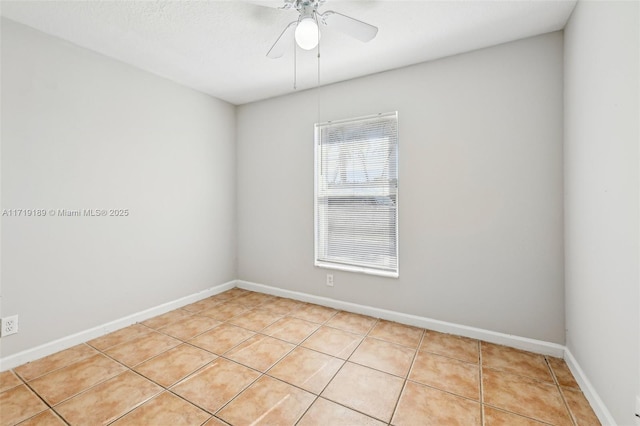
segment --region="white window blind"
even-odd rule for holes
[[[397,112],[354,119],[317,124],[315,128],[315,265],[320,266],[394,277],[398,276],[398,147]]]

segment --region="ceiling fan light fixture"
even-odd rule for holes
[[[318,25],[312,17],[306,17],[300,20],[295,30],[295,40],[299,47],[305,50],[311,50],[315,48],[318,44],[319,40],[319,36]]]

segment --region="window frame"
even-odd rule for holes
[[[400,185],[399,180],[399,135],[398,112],[394,112],[382,113],[346,119],[322,122],[314,124],[314,266],[325,269],[331,269],[379,276],[393,278],[399,278],[400,263],[399,236],[399,192]],[[395,270],[387,270],[370,267],[319,260],[319,212],[318,210],[320,186],[320,162],[322,158],[321,129],[325,128],[332,125],[337,125],[361,121],[371,120],[377,118],[388,118],[394,117],[396,125],[396,144],[395,167],[396,172],[395,209],[395,253],[396,259]]]

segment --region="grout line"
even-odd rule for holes
[[[423,331],[420,340],[415,350],[412,360],[406,373],[404,377],[403,384],[397,399],[394,405],[391,416],[389,420],[388,424],[391,424],[396,413],[399,405],[400,400],[406,388],[406,386],[409,380],[409,376],[413,368],[423,342],[426,337],[426,333]]]
[[[557,384],[553,381],[546,381],[539,378],[534,377],[527,375],[516,373],[510,370],[505,369],[491,366],[487,366],[486,369],[494,371],[499,373],[517,377],[523,379],[545,385],[551,386],[555,386]]]
[[[409,379],[407,379],[407,382],[410,382],[421,386],[430,388],[438,391],[444,393],[454,396],[458,398],[464,399],[475,403],[482,404],[478,399],[476,399],[466,396],[462,395],[440,388],[437,387],[433,385],[423,383],[415,380]]]
[[[215,411],[214,416],[225,408],[234,401],[248,389],[264,376],[265,376],[265,373],[261,373],[257,378],[244,387],[235,395],[227,402],[220,407],[220,408]],[[237,363],[241,366],[242,364]]]
[[[558,426],[543,420],[526,415],[510,411],[504,408],[490,404],[482,404],[483,407],[488,407],[497,411],[530,420],[539,423],[546,425],[553,426]]]
[[[216,419],[217,420],[225,425],[229,425],[229,423],[225,421],[220,417],[213,415],[211,419],[207,420],[208,421],[212,419]]]
[[[50,409],[53,409],[53,406],[46,401],[43,396],[42,396],[32,388],[30,384],[25,381],[24,384],[34,395],[44,403],[47,408],[39,412],[34,414],[34,415],[20,421],[20,423],[21,423],[34,417]]]
[[[27,382],[12,369],[8,370],[7,371],[13,374],[18,379],[19,383],[15,385],[9,387],[1,391],[0,394],[1,394],[10,390],[14,389],[14,388],[26,383]]]
[[[321,396],[317,395],[313,394],[315,397],[311,404],[310,404],[296,421],[295,420],[294,426],[297,426],[299,423],[304,417],[320,397]]]
[[[142,334],[134,336],[116,344],[111,345],[107,347],[101,348],[94,346],[89,342],[99,339],[106,336],[110,334],[106,334],[98,338],[85,342],[86,344],[97,351],[104,352],[115,347],[132,341],[147,335],[155,330],[145,325],[139,322],[126,327],[116,331],[112,332],[113,333],[132,327],[137,325],[147,330]]]
[[[111,424],[121,418],[127,415],[148,402],[155,398],[161,394],[165,391],[164,387],[160,386],[161,390],[158,392],[153,394],[149,397],[139,402],[128,409],[128,410],[107,423],[107,424]],[[129,371],[145,379],[145,377],[134,371],[131,368]],[[127,372],[121,373],[123,374]]]
[[[211,417],[204,422],[203,424],[210,420],[212,416],[214,416],[212,412],[205,408],[201,406],[197,403],[194,401],[189,400],[179,394],[178,394],[171,389],[167,388],[165,391],[190,404],[202,410],[210,415]]]
[[[43,400],[48,407],[55,410],[55,407],[60,405],[71,399],[84,393],[90,389],[103,383],[126,372],[126,370],[92,384],[88,387],[83,389],[76,393],[68,396],[55,404],[48,403],[45,399],[36,389],[32,387],[28,380],[23,383],[36,394],[39,398]],[[113,361],[127,369],[131,369],[129,367],[118,361],[99,351],[96,353],[84,358],[75,361],[62,367],[32,379],[31,382],[42,378],[50,374],[61,370],[88,359],[94,356],[102,356]],[[58,413],[61,417],[63,416]]]
[[[148,329],[140,335],[100,350],[87,342],[82,343],[92,350],[91,354],[33,378],[34,380],[99,354],[123,366],[124,371],[101,381],[59,402],[57,406],[129,371],[159,386],[161,390],[133,406],[124,413],[110,422],[115,422],[165,392],[171,394],[211,415],[205,423],[213,418],[222,419],[215,415],[233,402],[248,389],[265,376],[314,395],[314,399],[295,422],[297,424],[321,398],[376,420],[377,418],[322,395],[336,377],[349,362],[379,372],[403,379],[403,383],[387,424],[391,424],[408,383],[414,383],[472,401],[479,401],[464,396],[409,379],[414,367],[422,345],[427,337],[426,329],[419,327],[412,327],[422,330],[417,348],[415,348],[370,335],[381,322],[379,318],[358,314],[375,320],[364,335],[347,330],[328,323],[340,313],[347,311],[275,296],[254,296],[262,293],[243,290],[240,294],[221,300],[212,299],[223,293],[193,303],[198,303],[211,298],[211,303],[196,311],[190,311],[183,306],[144,321],[146,322],[180,309],[188,315],[164,325],[158,329],[152,328],[141,322],[130,325],[139,325]],[[173,388],[191,379],[219,359],[225,360],[257,372],[257,377],[214,412],[208,410],[176,393]],[[298,348],[302,348],[322,354],[343,362],[340,366],[317,394],[273,376],[268,373]],[[133,369],[184,344],[202,350],[217,357],[197,368],[167,387]],[[367,338],[374,339],[402,347],[414,349],[413,357],[405,374],[401,376],[353,361],[352,358]],[[255,336],[269,337],[288,344],[292,347],[270,365],[264,372],[229,358],[227,354]],[[174,339],[179,343],[130,367],[105,352],[121,345],[129,344],[153,332]],[[361,339],[345,359],[314,349],[301,346],[317,333],[323,327],[356,335]],[[215,329],[223,324],[249,331],[251,335],[237,343],[220,355],[191,343],[194,339]],[[297,343],[292,342],[266,334],[265,330],[285,318],[293,318],[314,324],[318,327]],[[204,317],[219,322],[214,326],[185,339],[173,336],[162,330],[196,316]],[[262,310],[268,312],[277,318],[258,331],[249,329],[231,322],[235,318],[245,315],[256,310]],[[501,411],[537,421],[542,421],[528,416],[516,413],[488,404],[484,401],[482,340],[474,339],[478,344],[479,394],[481,425],[486,423],[484,412],[485,406]],[[202,313],[228,303],[233,303],[246,309],[235,315],[226,316],[222,319],[209,316]],[[547,367],[551,374],[552,382],[559,393],[567,410],[573,425],[577,424],[560,385],[555,371],[551,365],[548,357],[543,355]],[[322,311],[333,310],[332,314],[320,323],[296,315],[299,311],[321,307]],[[37,392],[29,384],[15,369],[11,369],[21,382],[46,404],[47,409],[34,415],[30,419],[50,409],[68,425],[67,420]],[[269,304],[279,300],[289,300],[296,303],[295,308],[286,311],[268,309]],[[510,374],[540,383],[551,384],[540,379],[500,369],[493,369],[502,373]],[[468,361],[424,350],[428,353],[467,363]],[[243,304],[242,298],[252,297],[249,302],[251,306]],[[256,305],[254,300],[261,300]]]
[[[58,371],[70,365],[88,358],[96,354],[92,353],[85,356],[76,359],[62,366],[45,372],[28,380],[19,372],[15,369],[25,365],[37,362],[48,357],[45,357],[32,361],[26,363],[11,369],[23,382],[33,381],[51,373]],[[78,344],[73,347],[84,345],[95,352],[100,352],[94,348],[90,345],[85,342]],[[64,351],[65,350],[49,355],[51,356]],[[66,349],[67,350],[71,349],[74,347]]]
[[[551,365],[549,361],[547,356],[545,356],[545,362],[550,371],[558,392],[569,415],[571,421],[574,426],[578,426],[578,422],[567,401],[555,371]]]
[[[53,413],[64,422],[67,426],[71,426],[70,422],[69,422],[59,413],[53,408],[52,409]]]
[[[202,410],[208,414],[212,417],[214,416],[212,412],[197,403],[197,402],[189,400],[179,394],[175,392],[171,389],[166,389],[165,391],[177,397],[194,406]],[[207,419],[205,422],[207,421],[211,419]]]
[[[475,365],[478,366],[480,362],[476,361],[477,362],[470,361],[453,356],[449,355],[441,354],[443,353],[433,352],[432,350],[422,349],[421,352],[427,353],[431,355],[436,355],[434,356],[440,357],[467,364]]]
[[[318,397],[326,400],[337,405],[339,405],[351,411],[357,412],[358,413],[375,420],[384,424],[389,424],[390,422],[391,421],[387,422],[364,412],[356,408],[348,406],[347,405],[343,403],[329,398],[330,397],[324,396],[323,396]]]

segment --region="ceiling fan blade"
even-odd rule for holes
[[[268,52],[266,56],[272,59],[276,59],[282,57],[289,45],[289,41],[293,41],[293,32],[298,22],[299,21],[293,21],[287,25],[281,34]]]
[[[295,0],[241,0],[252,5],[274,9],[289,9],[295,7]]]
[[[350,17],[334,11],[329,10],[320,15],[322,19],[320,20],[326,25],[335,28],[363,42],[367,42],[375,38],[378,31],[378,28],[374,26]]]

